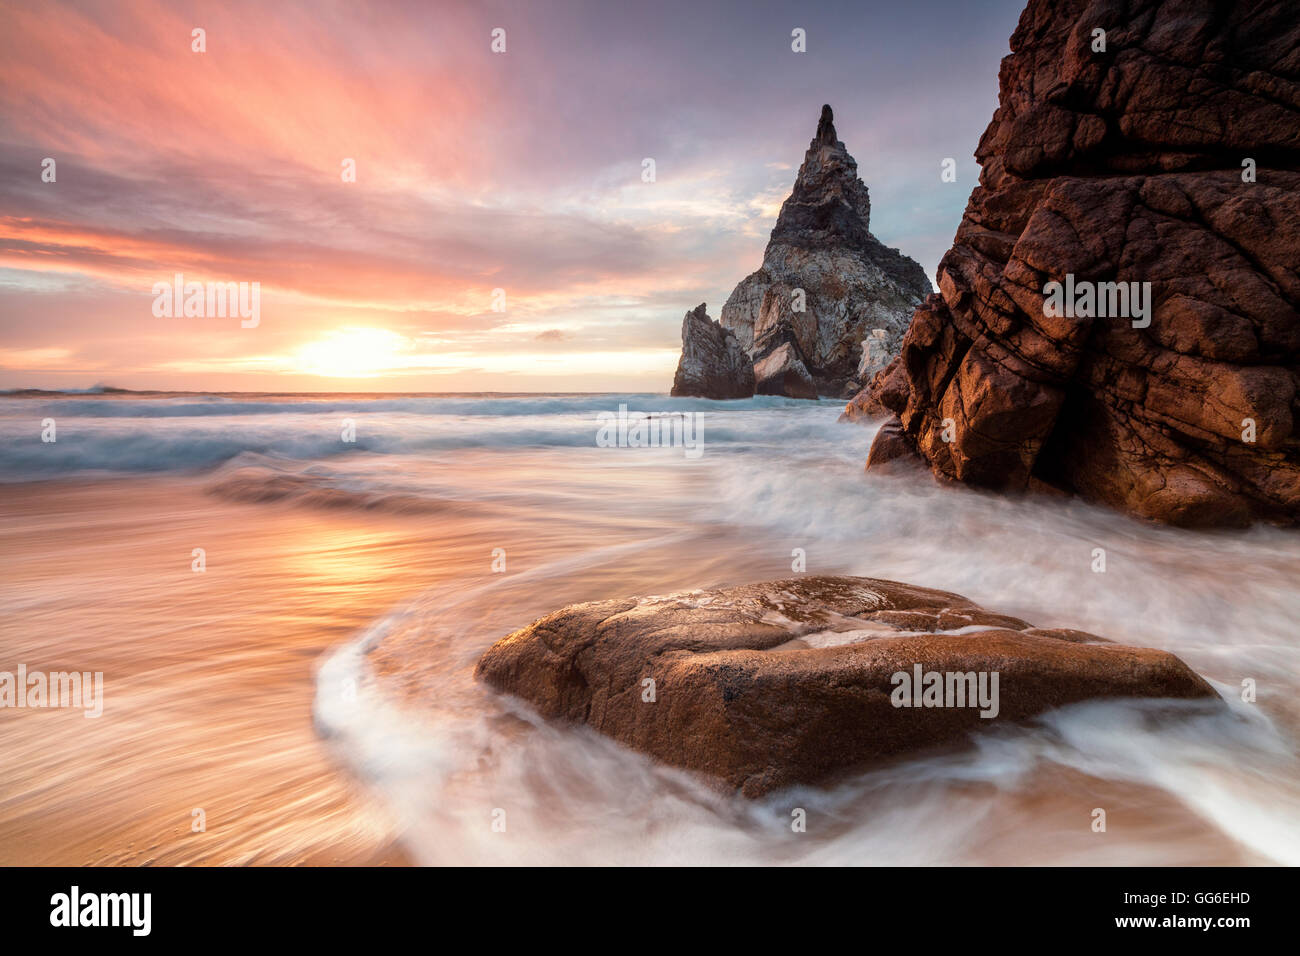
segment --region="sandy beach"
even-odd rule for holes
[[[0,710],[0,863],[48,865],[225,864],[387,864],[407,861],[381,806],[336,770],[311,724],[315,663],[320,654],[446,570],[426,560],[428,539],[416,521],[385,516],[270,508],[221,501],[185,479],[151,477],[7,486],[0,505],[0,560],[6,593],[0,636],[6,659],[22,660],[32,671],[70,669],[104,671],[103,716],[87,719],[79,709]],[[192,548],[206,549],[206,571],[192,572]],[[205,811],[206,832],[193,832],[195,808]]]
[[[49,409],[68,424],[57,445],[22,447],[9,457],[9,469],[81,475],[6,482],[0,510],[0,670],[103,672],[103,711],[0,708],[0,862],[15,864],[601,864],[605,863],[1056,864],[1250,864],[1300,860],[1293,827],[1300,801],[1291,735],[1295,733],[1294,540],[1276,529],[1206,534],[1154,527],[1080,503],[1051,498],[1002,499],[905,477],[862,480],[861,456],[873,429],[836,424],[837,407],[770,398],[725,404],[651,396],[424,398],[160,397],[9,402],[12,427]],[[790,577],[795,560],[814,573],[868,575],[950,590],[1042,626],[1070,627],[1176,653],[1226,697],[1223,714],[1178,720],[1119,703],[1079,706],[855,773],[831,787],[801,787],[752,801],[727,794],[586,729],[549,722],[474,678],[475,663],[494,641],[567,604]],[[598,413],[620,407],[704,409],[704,453],[596,446]],[[804,807],[816,824],[805,839],[790,839],[790,806]],[[340,444],[334,422],[354,416],[364,447]],[[1095,544],[1108,548],[1110,573],[1088,570]],[[1237,701],[1242,677],[1258,681],[1258,704]],[[1094,807],[1109,812],[1106,834],[1089,828]],[[498,810],[509,816],[508,832],[492,828]]]

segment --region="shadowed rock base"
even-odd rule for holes
[[[963,737],[968,732],[1017,721],[1065,704],[1096,698],[1219,699],[1210,686],[1176,657],[1163,651],[1117,645],[1081,631],[1038,629],[1021,620],[986,610],[958,595],[879,579],[825,576],[576,605],[555,612],[495,643],[478,663],[475,675],[494,687],[527,700],[545,716],[580,722],[674,766],[700,772],[751,798],[788,785],[822,781],[871,761]],[[894,706],[901,684],[893,675],[918,673],[983,676],[986,690],[996,688],[994,716],[981,717],[981,706]]]

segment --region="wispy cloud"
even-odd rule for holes
[[[840,131],[873,193],[873,231],[932,269],[949,242],[976,171],[969,156],[996,100],[996,67],[1020,3],[1000,0],[975,16],[961,4],[897,5],[659,4],[649,8],[578,2],[563,5],[442,3],[185,5],[154,2],[28,5],[4,0],[0,52],[0,384],[83,385],[88,377],[139,386],[330,388],[324,377],[354,374],[396,388],[419,388],[422,374],[461,388],[668,386],[684,310],[705,299],[715,315],[733,285],[755,267],[824,100],[835,104]],[[254,331],[208,319],[158,319],[150,313],[151,286],[180,272],[188,279],[260,282],[263,320]],[[794,24],[809,30],[809,53],[791,54],[787,35]],[[960,185],[938,183],[938,162],[958,158]],[[488,34],[496,25],[507,28],[507,53],[492,54]],[[190,50],[194,28],[206,30],[206,53]],[[55,183],[40,178],[46,157],[58,163]],[[655,182],[640,178],[646,157],[656,160]],[[356,182],[341,177],[344,160],[355,161]]]

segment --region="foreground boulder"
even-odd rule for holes
[[[917,310],[894,366],[871,381],[870,396],[851,402],[846,418],[893,412],[911,448],[940,476],[996,489],[1054,486],[1154,520],[1182,525],[1244,524],[1257,518],[1290,522],[1300,519],[1300,402],[1300,21],[1295,0],[1164,0],[1113,2],[1030,0],[1001,66],[999,107],[975,152],[983,169],[953,244],[939,266],[939,292]]]
[[[1116,645],[1080,631],[1037,629],[1018,619],[985,610],[959,595],[871,578],[808,577],[752,585],[583,604],[562,609],[498,641],[479,661],[475,675],[494,687],[527,700],[546,717],[581,722],[669,764],[707,775],[752,797],[790,784],[819,782],[877,759],[964,737],[968,732],[1026,718],[1064,704],[1095,698],[1218,698],[1211,687],[1176,657],[1163,651]],[[940,675],[952,706],[928,706],[922,693],[932,672]]]
[[[858,178],[856,162],[837,138],[831,107],[823,106],[816,134],[805,155],[791,193],[783,205],[765,251],[762,266],[738,284],[721,311],[720,325],[732,332],[755,366],[762,365],[773,373],[759,378],[759,392],[800,398],[845,397],[896,354],[913,310],[933,289],[918,263],[879,242],[869,231],[870,201],[866,185]]]
[[[691,396],[718,399],[748,398],[754,394],[755,382],[752,362],[733,334],[707,315],[706,306],[704,302],[684,316],[682,331],[682,351],[671,392],[672,396]]]

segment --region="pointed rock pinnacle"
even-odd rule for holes
[[[815,138],[816,142],[834,146],[837,142],[837,136],[833,121],[833,111],[829,105],[823,105]]]

